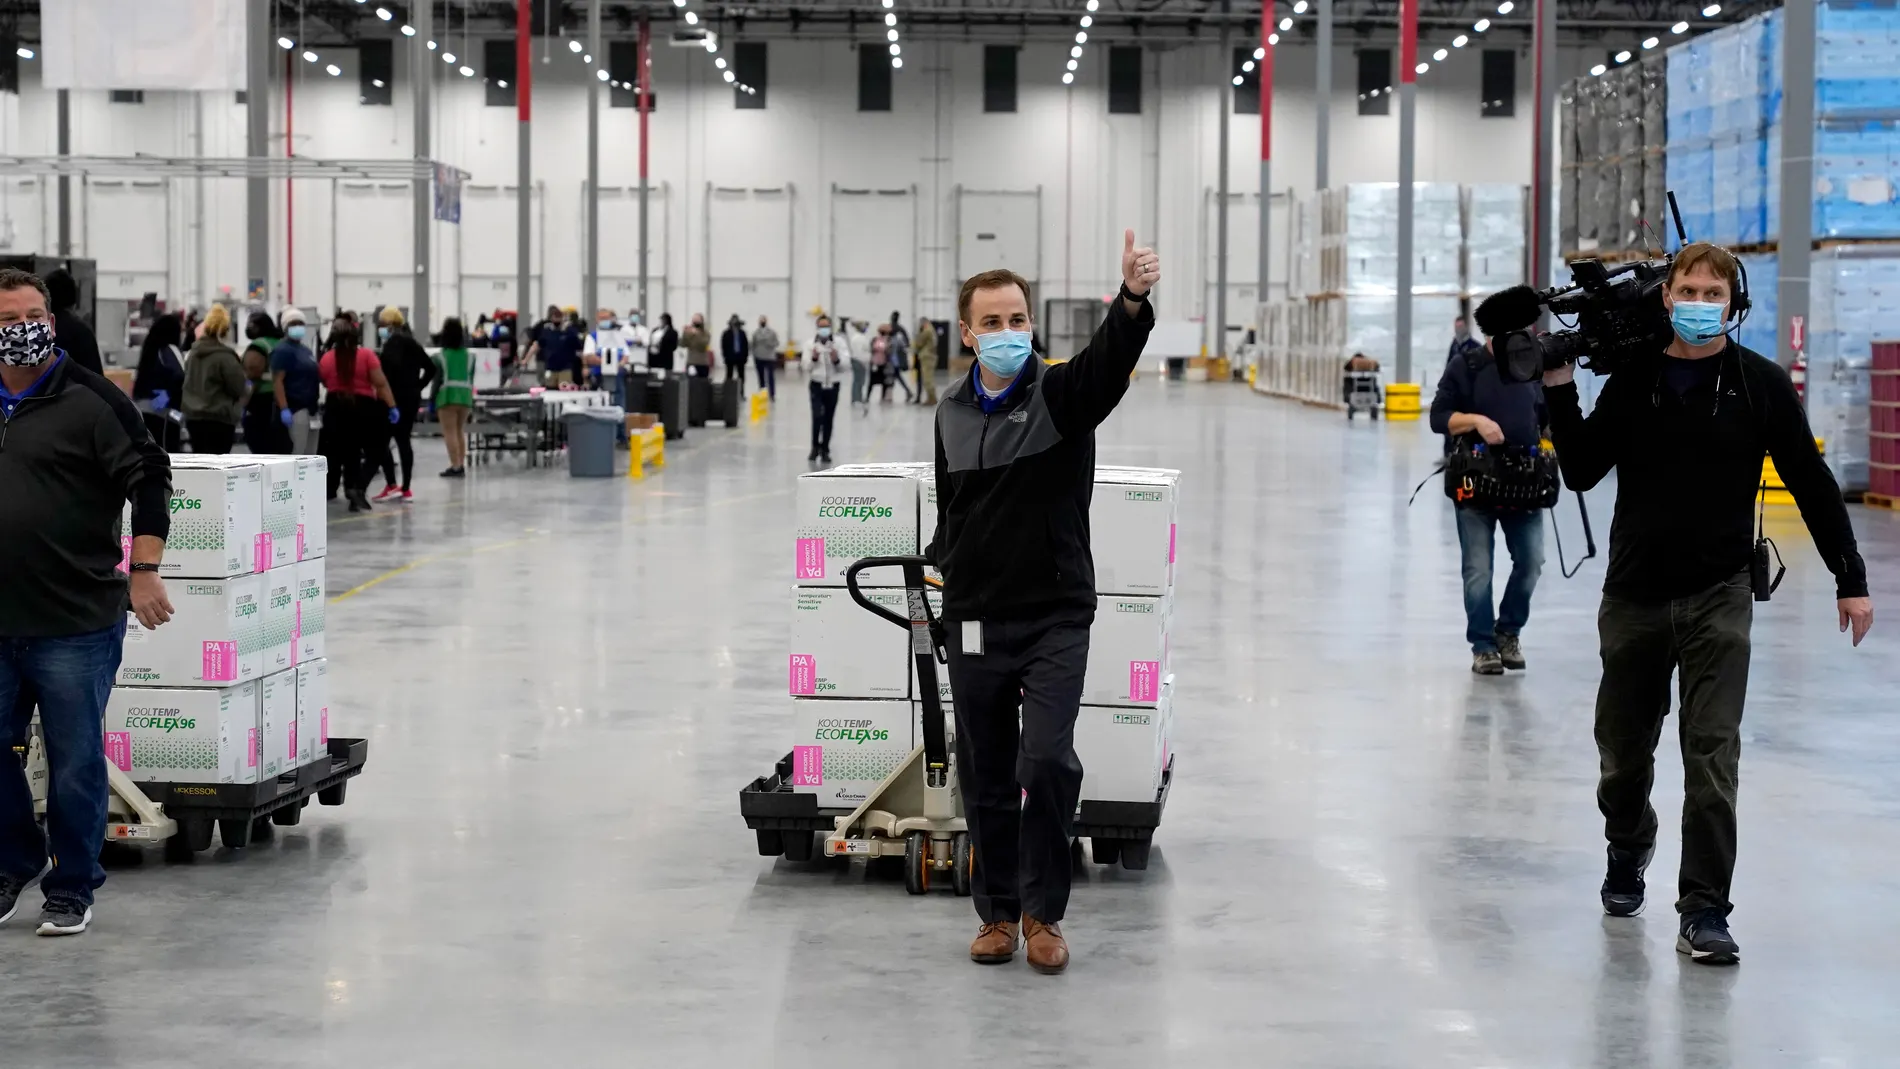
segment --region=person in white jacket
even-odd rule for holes
[[[846,342],[834,335],[830,318],[822,315],[816,321],[815,336],[806,348],[804,360],[810,371],[809,389],[812,411],[812,444],[807,460],[831,462],[830,444],[840,390],[840,383],[846,361],[856,363]],[[854,383],[862,378],[862,374],[853,369]]]
[[[617,384],[621,367],[626,357],[621,326],[611,309],[602,308],[597,311],[596,325],[583,342],[583,362],[595,387],[609,390],[620,396]]]
[[[870,395],[869,371],[872,343],[868,320],[847,320],[845,326],[846,339],[850,363],[852,390],[851,400],[854,405],[860,404],[864,405],[864,412],[868,414]]]

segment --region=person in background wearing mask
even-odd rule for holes
[[[854,406],[862,405],[864,414],[868,414],[871,382],[869,374],[872,345],[868,321],[862,320],[852,321],[847,318],[844,322],[845,341],[851,362],[851,401]]]
[[[276,415],[270,368],[271,354],[284,335],[269,314],[259,310],[247,316],[245,331],[247,339],[241,354],[243,370],[248,386],[248,395],[241,423],[244,441],[252,454],[284,454],[290,452],[289,434]]]
[[[625,356],[622,328],[611,309],[601,308],[596,311],[595,325],[584,340],[582,355],[591,386],[597,389],[604,388],[609,391],[615,405],[624,405],[624,392],[620,379],[620,369]]]
[[[156,318],[149,328],[142,344],[140,358],[135,374],[132,397],[135,402],[143,402],[148,429],[166,452],[179,452],[182,448],[182,419],[176,415],[176,406],[182,399],[184,376],[183,358],[180,349],[184,336],[182,322],[176,314],[167,313]]]
[[[183,411],[194,452],[221,455],[231,452],[244,409],[248,385],[241,360],[228,343],[232,325],[227,309],[221,304],[213,304],[201,325],[199,335],[188,357],[183,392]]]
[[[647,366],[651,333],[650,328],[645,325],[643,315],[637,310],[630,310],[621,332],[621,336],[624,350],[623,366],[630,375],[634,369]]]
[[[467,427],[474,396],[474,361],[468,349],[461,320],[449,317],[444,323],[440,335],[441,347],[437,361],[440,384],[435,397],[436,408],[449,458],[449,467],[439,474],[445,478],[460,478],[466,475]]]
[[[830,318],[822,315],[817,318],[814,338],[807,347],[805,358],[810,368],[809,390],[812,413],[812,442],[808,460],[829,463],[831,459],[830,445],[839,398],[841,375],[848,354],[844,343],[834,335]]]
[[[61,350],[68,360],[97,374],[103,374],[103,362],[94,332],[82,317],[78,308],[80,293],[78,285],[66,269],[60,268],[49,273],[45,280],[49,292]]]
[[[937,332],[933,323],[926,317],[920,317],[916,336],[914,357],[917,381],[917,403],[932,405],[939,403],[935,380],[937,365]]]
[[[1740,269],[1729,251],[1699,241],[1679,249],[1662,294],[1676,337],[1652,362],[1609,375],[1589,417],[1582,416],[1570,365],[1543,374],[1552,433],[1566,485],[1587,492],[1615,468],[1617,493],[1598,629],[1603,671],[1595,705],[1595,735],[1601,768],[1597,796],[1609,847],[1601,904],[1610,917],[1634,916],[1644,907],[1645,874],[1660,829],[1650,800],[1656,747],[1669,709],[1672,676],[1677,677],[1684,787],[1677,950],[1700,964],[1731,964],[1740,956],[1727,922],[1737,843],[1737,789],[1754,604],[1751,563],[1764,454],[1772,458],[1836,584],[1838,624],[1857,647],[1874,622],[1866,571],[1838,485],[1821,457],[1788,371],[1729,338]]]
[[[673,371],[674,354],[679,344],[680,336],[673,323],[672,317],[667,313],[662,313],[659,326],[650,338],[651,344],[649,362],[649,366]]]
[[[440,374],[435,362],[416,339],[400,310],[390,305],[379,314],[380,362],[398,413],[388,433],[396,455],[392,458],[388,444],[382,448],[380,460],[386,486],[374,500],[381,501],[395,497],[406,503],[413,500],[412,484],[414,468],[413,430],[427,391],[438,379]],[[401,472],[400,484],[396,478],[398,460]]]
[[[116,385],[61,355],[47,288],[38,278],[15,269],[0,269],[0,415],[8,427],[0,465],[0,551],[6,559],[6,594],[0,598],[0,717],[10,722],[35,707],[21,699],[30,691],[37,704],[49,774],[44,831],[36,819],[31,791],[18,763],[0,773],[0,925],[12,919],[26,890],[38,879],[45,899],[36,930],[41,937],[82,934],[93,918],[94,894],[106,877],[98,861],[107,825],[109,792],[101,721],[120,666],[129,610],[143,628],[162,627],[174,612],[158,573],[170,524],[171,471],[167,455],[149,436],[139,411]],[[122,572],[121,513],[130,502],[129,572]],[[9,743],[26,733],[26,723],[0,723],[0,740]]]
[[[984,271],[964,281],[957,301],[963,341],[977,352],[977,364],[955,384],[935,412],[935,469],[938,509],[927,557],[943,572],[943,630],[948,639],[948,676],[955,699],[957,777],[974,848],[973,901],[982,925],[969,953],[978,963],[997,964],[1013,959],[1021,922],[1030,967],[1047,974],[1064,970],[1070,952],[1057,924],[1064,918],[1071,883],[1070,834],[1084,774],[1073,745],[1096,602],[1088,518],[1095,468],[1094,432],[1123,398],[1155,320],[1148,294],[1160,277],[1159,259],[1127,230],[1121,260],[1122,287],[1088,346],[1065,364],[1047,365],[1033,358],[1028,282],[1009,270]]]
[[[375,352],[360,346],[356,325],[340,315],[330,326],[329,347],[319,360],[320,377],[327,392],[323,414],[330,469],[341,473],[340,480],[352,513],[372,508],[366,493],[369,479],[382,458],[385,428],[400,419],[395,400]]]
[[[780,340],[774,330],[770,327],[766,316],[760,315],[757,328],[750,339],[750,347],[760,388],[766,390],[770,400],[776,401],[776,376],[781,358]]]
[[[317,455],[319,451],[318,434],[312,426],[319,404],[321,382],[318,363],[309,344],[309,330],[302,312],[292,306],[282,313],[284,339],[272,349],[269,366],[276,419],[289,435],[289,452],[298,455]]]
[[[886,341],[888,365],[883,390],[883,398],[887,403],[890,399],[890,388],[893,382],[903,390],[907,404],[915,403],[916,399],[906,378],[909,367],[908,334],[899,326],[891,324],[881,324],[880,331]]]
[[[687,330],[681,335],[680,343],[685,352],[685,358],[689,375],[701,378],[709,377],[712,357],[710,352],[711,338],[704,325],[704,316],[695,313]]]
[[[720,339],[721,353],[726,372],[724,380],[728,385],[736,381],[743,387],[745,367],[750,354],[750,343],[741,318],[735,314],[729,318],[727,327]]]
[[[1474,349],[1483,348],[1483,343],[1477,340],[1471,335],[1466,318],[1460,315],[1454,319],[1453,336],[1448,357],[1454,359],[1464,356]]]

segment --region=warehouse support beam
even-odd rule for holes
[[[72,257],[71,227],[70,177],[62,172],[57,179],[57,244],[58,256]],[[61,88],[57,93],[56,135],[57,151],[60,156],[70,155],[70,112],[69,91]]]
[[[272,0],[249,0],[246,6],[247,29],[246,42],[247,68],[246,112],[247,124],[246,152],[251,158],[261,159],[269,155],[269,84],[275,46],[271,34]],[[268,179],[260,176],[251,178],[246,182],[247,279],[253,299],[269,299],[271,209]]]
[[[531,210],[532,194],[531,147],[532,45],[532,0],[517,0],[516,69],[518,109],[517,246],[516,346],[518,354],[524,353],[528,342],[526,332],[533,319],[534,306],[530,288]]]
[[[1533,0],[1533,92],[1535,107],[1533,118],[1533,160],[1528,219],[1530,231],[1526,245],[1529,257],[1528,282],[1540,288],[1548,284],[1553,254],[1554,221],[1551,214],[1554,202],[1552,176],[1555,164],[1557,0]]]
[[[1777,361],[1790,367],[1805,348],[1811,287],[1813,158],[1815,122],[1816,0],[1786,0],[1782,33],[1783,92],[1781,103],[1781,157],[1778,163],[1781,170],[1780,223],[1778,236]]]
[[[649,160],[650,64],[650,25],[647,17],[642,16],[639,27],[636,61],[638,66],[638,111],[639,133],[638,163],[640,183],[639,216],[639,305],[643,323],[650,328],[655,320],[649,311],[648,279],[649,275]]]
[[[1419,0],[1400,0],[1400,109],[1398,151],[1399,155],[1396,311],[1395,326],[1395,382],[1408,383],[1414,381],[1412,366],[1412,321],[1414,194],[1416,150],[1416,77]]]
[[[1232,110],[1232,61],[1231,32],[1227,23],[1223,22],[1219,36],[1220,60],[1215,66],[1220,80],[1218,130],[1218,166],[1216,208],[1216,288],[1214,314],[1212,320],[1212,337],[1207,343],[1208,355],[1224,358],[1227,354],[1227,291],[1229,258],[1228,215],[1230,137],[1230,114]],[[1222,13],[1227,14],[1230,0],[1222,0]]]
[[[1264,303],[1270,300],[1270,227],[1272,116],[1274,58],[1275,45],[1271,44],[1273,0],[1263,0],[1260,27],[1260,50],[1262,58],[1259,63],[1260,159],[1259,190],[1257,302]],[[1257,325],[1263,330],[1265,323]]]
[[[435,68],[425,42],[433,39],[432,15],[433,3],[426,1],[413,5],[412,24],[417,32],[409,39],[413,119],[414,158],[420,167],[432,160],[431,94]],[[425,346],[431,333],[432,227],[434,208],[431,176],[418,174],[413,185],[413,217],[414,280],[409,319],[413,331]]]
[[[593,71],[606,71],[608,67],[602,39],[602,0],[588,0],[587,53],[595,58],[595,68],[587,73],[587,167],[584,246],[585,254],[582,314],[590,324],[599,307],[599,120],[600,80]]]
[[[1317,15],[1317,56],[1315,118],[1315,190],[1325,190],[1329,185],[1330,129],[1331,94],[1333,86],[1333,0],[1318,0]]]

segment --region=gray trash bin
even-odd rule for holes
[[[616,473],[617,430],[624,427],[624,413],[620,407],[608,406],[571,410],[562,416],[567,436],[570,477],[613,477]]]

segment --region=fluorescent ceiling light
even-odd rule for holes
[[[592,64],[592,59],[591,54],[584,54],[582,58],[585,64],[590,65]]]
[[[1243,73],[1248,73],[1253,71],[1255,66],[1254,61],[1250,60],[1243,63]]]
[[[427,42],[427,48],[432,51],[436,50],[438,46],[436,42],[432,40]]]
[[[1087,42],[1088,36],[1086,32],[1078,32],[1075,36],[1075,42],[1078,44],[1084,44]]]
[[[723,71],[727,67],[727,63],[722,56],[715,58],[715,67]]]
[[[336,64],[331,64],[326,67],[327,73],[333,77],[340,76],[341,70]]]
[[[302,58],[307,62],[316,63],[319,57],[314,51],[305,50],[302,54]]]
[[[1469,41],[1469,36],[1461,34],[1454,38],[1452,44],[1454,48],[1463,48]]]
[[[1474,32],[1483,33],[1487,31],[1490,27],[1490,19],[1480,19],[1474,24],[1473,28]]]
[[[1498,15],[1507,15],[1511,13],[1514,8],[1514,3],[1510,0],[1504,0],[1497,9]]]
[[[1081,17],[1079,24],[1082,28],[1088,28],[1092,26],[1093,20],[1091,15],[1085,15]]]
[[[1653,49],[1660,43],[1658,37],[1651,36],[1643,41],[1641,47],[1646,50]]]
[[[736,81],[734,74],[729,70],[724,72],[723,73],[723,77],[726,82],[730,83]]]
[[[1279,24],[1279,30],[1283,32],[1288,31],[1292,28],[1293,22],[1292,18],[1283,18]]]
[[[577,40],[569,40],[569,48],[572,53],[580,53],[584,46]]]
[[[497,80],[497,86],[504,89],[508,87],[508,84],[506,80]]]
[[[1074,79],[1074,75],[1071,73],[1063,73],[1062,80],[1063,84],[1068,85],[1073,83]]]
[[[1066,69],[1069,71],[1074,71],[1078,69],[1079,63],[1077,59],[1069,59],[1066,64]]]
[[[1079,58],[1082,54],[1083,50],[1079,45],[1072,47],[1070,54],[1072,58]]]
[[[1628,62],[1631,58],[1631,54],[1628,50],[1618,51],[1614,58],[1615,62],[1620,64]]]
[[[442,57],[444,62],[451,65],[455,64],[457,57],[452,53],[444,52]]]
[[[697,25],[699,21],[697,14],[689,9],[685,14],[685,21],[690,25]]]
[[[1720,4],[1712,3],[1702,9],[1702,15],[1706,18],[1711,18],[1721,13],[1722,8]]]
[[[1265,48],[1256,48],[1253,53],[1253,57],[1256,61],[1265,59]]]
[[[897,23],[897,19],[894,13],[887,13],[884,18],[885,24],[888,26],[894,27]]]
[[[277,39],[278,46],[285,50],[289,50],[294,47],[294,43],[289,37],[281,37]]]
[[[377,7],[376,14],[379,19],[383,21],[390,21],[393,17],[392,13],[386,7]]]
[[[413,37],[417,33],[413,25],[405,24],[400,27],[400,32],[407,37]]]
[[[1088,0],[1086,7],[1086,10],[1092,13],[1098,10],[1099,4],[1098,0]]]
[[[1241,86],[1243,83],[1243,78],[1240,76],[1234,76],[1231,83],[1236,86]]]
[[[474,76],[475,71],[470,67],[466,65],[459,68],[459,71],[465,78]]]
[[[1430,64],[1425,62],[1420,62],[1415,69],[1415,73],[1420,74],[1426,73],[1429,70]]]
[[[1689,23],[1685,21],[1680,21],[1672,26],[1671,30],[1672,34],[1679,35],[1686,33],[1689,28]]]
[[[1307,0],[1297,0],[1293,6],[1293,10],[1295,14],[1304,14],[1308,8]]]
[[[374,87],[379,88],[385,87],[385,83],[380,79],[373,79],[372,83]]]
[[[901,48],[897,43],[893,43],[888,46],[888,51],[890,55],[895,56],[901,55]]]
[[[1604,74],[1607,68],[1602,64],[1598,64],[1591,67],[1589,73],[1593,76],[1600,76]]]
[[[605,69],[597,70],[597,79],[601,81],[607,81],[609,77],[608,73]]]
[[[903,65],[903,62],[901,58],[894,57],[891,62],[892,67],[895,69],[901,69]]]
[[[1276,33],[1270,33],[1268,39],[1268,44],[1277,46],[1279,42],[1279,35]]]
[[[1448,56],[1448,49],[1440,48],[1433,53],[1433,60],[1443,62]]]
[[[887,40],[893,42],[897,41],[899,37],[898,31],[891,29],[886,31]]]

